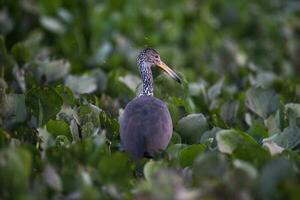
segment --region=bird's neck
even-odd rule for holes
[[[144,62],[140,62],[142,63],[139,63],[139,67],[140,73],[143,83],[143,89],[140,95],[153,96],[153,80],[151,68],[151,65],[148,64]]]

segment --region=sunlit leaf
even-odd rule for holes
[[[40,63],[38,69],[37,68],[39,77],[43,77],[44,76],[47,82],[49,82],[57,80],[62,78],[69,72],[71,65],[70,67],[70,62],[64,59],[59,59],[61,60],[46,61],[42,63]]]
[[[47,130],[47,131],[53,135],[55,137],[61,135],[63,135],[70,139],[71,139],[71,133],[69,127],[69,125],[63,121],[57,120],[51,120],[46,124]]]
[[[85,76],[78,76],[70,75],[66,77],[65,81],[65,85],[70,88],[73,92],[80,94],[86,93],[90,93],[94,92],[97,88],[97,82],[95,78],[91,76],[83,75]]]

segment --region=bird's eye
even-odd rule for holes
[[[158,58],[157,54],[155,57],[156,58]]]

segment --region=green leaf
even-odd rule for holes
[[[195,182],[199,182],[203,181],[203,177],[222,177],[228,168],[229,163],[226,157],[222,154],[220,154],[216,152],[206,152],[208,153],[200,154],[196,159],[192,167],[192,171],[193,177]]]
[[[108,116],[104,111],[101,111],[100,114],[100,119],[101,125],[103,125],[108,131],[108,135],[107,135],[109,139],[112,139],[118,136],[119,128],[119,124],[117,120],[113,118]]]
[[[33,128],[29,128],[31,127],[26,126],[26,124],[22,124],[22,125],[17,126],[14,130],[13,134],[11,136],[19,140],[23,143],[28,143],[34,145],[36,145],[39,140],[38,134],[36,130]]]
[[[97,85],[97,92],[104,92],[107,86],[107,76],[104,71],[100,70],[102,69],[96,68],[98,69],[94,69],[91,73],[92,76],[96,79]]]
[[[29,51],[22,43],[18,43],[13,46],[11,52],[12,50],[12,54],[14,58],[18,63],[21,67],[22,66],[30,60],[31,56]]]
[[[40,19],[40,22],[43,27],[49,31],[59,35],[64,33],[66,31],[66,27],[57,19],[53,17],[46,16],[42,16]]]
[[[270,156],[269,152],[260,145],[250,136],[240,131],[229,129],[231,130],[223,130],[219,131],[216,135],[216,138],[218,146],[219,151],[223,152],[224,153],[231,154],[236,158],[247,161],[253,164],[258,167],[261,167],[269,158],[270,160]]]
[[[70,130],[69,125],[63,121],[57,120],[49,120],[47,124],[46,125],[47,131],[53,135],[55,137],[60,136],[58,135],[63,135],[67,137],[70,141],[72,138],[72,136]]]
[[[196,157],[205,151],[206,147],[206,145],[202,144],[192,144],[194,145],[190,145],[184,148],[180,151],[179,156],[180,165],[183,167],[191,166],[193,163]]]
[[[209,128],[208,125],[207,121],[204,115],[200,113],[201,114],[191,114],[179,120],[176,130],[179,132],[182,138],[182,141],[189,144],[198,143],[200,142],[200,139],[203,133]]]
[[[11,124],[23,122],[26,120],[27,116],[27,110],[25,104],[25,95],[23,94],[8,94],[6,100],[7,101],[6,114],[5,118],[7,119],[7,123]]]
[[[0,188],[0,193],[4,199],[16,199],[20,195],[28,190],[31,172],[32,159],[30,153],[26,149],[22,148],[17,148],[15,149],[8,149],[0,152],[0,158],[1,162],[0,167],[0,178],[1,176],[0,183],[1,187]]]
[[[264,122],[258,121],[254,121],[247,132],[247,133],[255,139],[258,140],[262,138],[268,137],[268,132],[266,128],[263,123]]]
[[[94,105],[90,104],[86,105],[82,105],[77,108],[77,116],[78,114],[77,121],[79,122],[81,129],[82,133],[82,137],[88,137],[97,134],[97,133],[100,129],[100,113],[102,112],[101,109]]]
[[[279,99],[277,95],[273,90],[260,88],[252,88],[247,91],[246,96],[246,106],[253,112],[264,119],[268,118],[268,116],[276,111],[279,107]]]
[[[220,113],[220,115],[224,121],[228,124],[232,125],[233,124],[237,121],[237,115],[239,107],[239,102],[234,100],[230,101],[228,101],[222,105]]]
[[[203,143],[208,144],[211,148],[215,148],[217,146],[216,137],[216,133],[220,131],[221,130],[222,130],[221,128],[217,127],[213,127],[211,130],[205,131],[201,137],[201,138],[200,142]]]
[[[110,155],[108,154],[104,155],[99,162],[98,167],[98,171],[101,177],[101,180],[107,183],[114,183],[123,185],[127,185],[129,182],[132,171],[132,167],[131,163],[127,154],[118,152]]]
[[[296,124],[292,123],[294,124],[291,124],[280,133],[278,133],[270,137],[265,139],[265,141],[269,140],[273,141],[280,146],[286,149],[292,149],[296,147],[300,142],[300,127]]]
[[[163,74],[161,74],[156,78],[154,80],[154,85],[157,87],[154,87],[154,92],[155,96],[161,99],[166,100],[173,96],[184,99],[187,95],[187,84],[184,82],[181,84],[175,81],[171,78]]]
[[[180,144],[181,143],[181,139],[180,135],[176,132],[173,132],[172,135],[170,142],[171,143],[176,144]]]
[[[232,154],[235,149],[236,149],[238,145],[242,144],[244,141],[244,134],[243,136],[240,132],[233,130],[222,130],[216,133],[216,138],[218,146],[219,151],[223,152],[224,153]],[[252,141],[251,138],[250,141]]]
[[[126,74],[125,76],[121,76],[119,77],[119,81],[123,83],[125,85],[130,89],[131,89],[132,92],[135,92],[138,85],[141,81],[141,79],[137,76],[133,74]]]
[[[48,122],[51,119],[55,119],[57,114],[60,110],[63,103],[63,99],[59,96],[55,90],[49,87],[34,87],[27,92],[26,97],[26,104],[28,107],[30,111],[38,120],[38,126],[41,126]]]
[[[76,102],[73,94],[71,90],[67,87],[63,85],[57,85],[55,89],[56,91],[63,99],[64,104],[72,106],[74,106]]]
[[[287,115],[289,121],[292,122],[295,120],[297,119],[295,118],[300,118],[300,104],[296,103],[289,103],[285,105],[285,108],[287,112],[288,117]]]
[[[63,135],[59,135],[55,138],[56,142],[55,140],[56,144],[56,146],[67,147],[71,144],[71,143],[67,136]]]
[[[220,80],[210,88],[208,90],[207,94],[209,99],[212,100],[216,99],[217,97],[221,92],[222,87],[224,83],[224,78],[223,78]]]
[[[257,187],[258,193],[261,199],[276,199],[278,196],[279,191],[280,193],[280,186],[283,182],[293,178],[295,176],[295,172],[294,170],[291,162],[285,158],[281,157],[279,157],[267,163],[265,167],[262,170],[261,175],[258,181]]]
[[[126,95],[127,99],[128,97],[133,98],[135,95],[135,93],[130,90],[125,84],[120,81],[119,82],[119,77],[123,76],[124,74],[125,73],[120,70],[113,70],[115,71],[111,71],[108,75],[107,90],[106,90],[109,95],[113,97],[118,97]]]

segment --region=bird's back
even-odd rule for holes
[[[171,117],[167,107],[164,102],[152,96],[140,96],[132,100],[126,107],[123,115],[120,119],[120,133],[122,145],[122,148],[129,153],[132,157],[136,159],[140,158],[146,154],[152,156],[160,150],[165,149],[169,142],[172,134],[172,129],[173,129]]]

